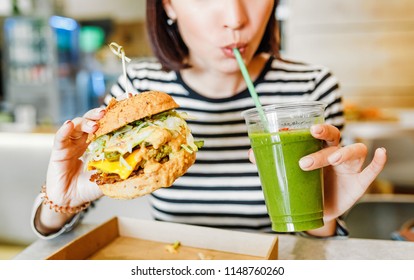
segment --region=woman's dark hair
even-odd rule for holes
[[[188,54],[188,49],[181,37],[176,22],[170,25],[167,23],[168,17],[163,7],[162,0],[146,0],[146,26],[152,50],[154,54],[162,65],[164,70],[178,70],[192,67],[186,61]],[[275,0],[271,15],[261,42],[256,53],[267,52],[279,57],[279,45],[277,33],[277,22],[275,16],[275,12],[279,2],[279,0]]]

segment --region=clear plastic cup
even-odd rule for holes
[[[323,180],[322,169],[310,171],[303,171],[299,165],[299,160],[303,157],[322,149],[322,141],[315,138],[310,134],[310,127],[314,124],[324,123],[324,114],[325,104],[317,101],[303,101],[305,102],[285,103],[263,106],[261,112],[256,108],[246,110],[242,114],[245,119],[261,182],[267,208],[272,224],[272,230],[279,232],[286,232],[303,231],[323,227]]]

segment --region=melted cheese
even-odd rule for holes
[[[110,161],[106,160],[98,161],[93,161],[89,162],[88,167],[89,170],[95,169],[99,169],[101,171],[105,173],[115,173],[119,175],[122,180],[128,178],[137,165],[137,164],[141,162],[145,151],[144,149],[137,149],[125,158],[126,161],[130,167],[124,165],[119,162],[121,161]]]

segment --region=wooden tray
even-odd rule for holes
[[[114,260],[153,260],[216,259],[226,260],[248,259],[252,260],[271,259],[277,259],[278,251],[278,240],[276,235],[235,231],[180,224],[119,217],[115,217],[68,244],[47,258],[51,260],[80,260],[84,259],[105,260],[109,259]],[[174,251],[168,251],[166,247],[178,241],[182,244]]]

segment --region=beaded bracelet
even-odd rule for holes
[[[43,203],[44,205],[48,205],[51,210],[52,208],[55,212],[65,214],[75,214],[80,212],[84,210],[90,206],[91,202],[87,202],[82,205],[74,207],[66,206],[60,206],[56,204],[52,203],[54,202],[50,200],[49,199],[46,193],[46,187],[44,184],[41,189],[41,193],[43,194]]]

